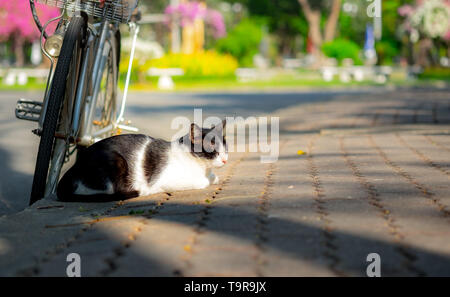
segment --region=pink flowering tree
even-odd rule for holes
[[[5,0],[0,0],[0,42],[11,40],[13,45],[14,51],[16,58],[16,66],[23,66],[25,58],[23,52],[23,48],[26,42],[32,42],[36,40],[40,37],[40,33],[35,24],[33,18],[28,0],[19,0],[15,1]],[[38,3],[36,3],[36,9],[41,23],[46,23],[49,19],[59,15],[59,9]],[[47,29],[48,34],[49,33],[53,32],[56,24],[52,22]]]
[[[425,67],[436,64],[439,59],[439,50],[434,50],[443,46],[447,48],[447,58],[450,57],[450,0],[417,0],[415,5],[407,5],[401,6],[398,10],[399,15],[404,17],[404,21],[399,30],[407,36],[411,44],[417,44],[417,47],[411,47],[414,51],[414,60],[420,65]],[[428,58],[434,54],[435,59]]]
[[[450,0],[430,0],[426,1],[417,1],[416,5],[405,5],[399,8],[398,13],[406,19],[401,29],[405,32],[410,34],[410,36],[413,42],[418,40],[421,35],[428,38],[440,38],[447,41],[450,41]]]
[[[179,20],[180,24],[182,27],[188,24],[192,24],[196,19],[201,19],[207,24],[211,26],[214,30],[213,34],[215,38],[219,38],[226,35],[226,27],[222,15],[218,10],[210,9],[198,2],[193,1],[189,2],[181,3],[177,5],[169,5],[165,10],[165,14],[167,17],[167,23],[169,24],[171,20],[175,19]]]

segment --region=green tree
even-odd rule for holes
[[[341,64],[344,59],[348,58],[352,59],[356,65],[363,64],[359,56],[361,49],[358,44],[350,40],[342,39],[338,38],[332,41],[326,42],[322,45],[322,51],[326,56],[334,58]]]
[[[290,54],[293,47],[295,37],[300,34],[305,37],[309,36],[313,46],[313,52],[319,55],[321,44],[325,41],[329,41],[334,39],[341,6],[341,0],[241,0],[240,2],[247,5],[250,15],[262,17],[266,19],[270,29],[279,40],[279,49],[284,54]]]
[[[401,41],[400,36],[398,36],[398,29],[402,21],[398,14],[398,8],[405,4],[410,4],[416,1],[414,0],[384,0],[382,4],[382,15],[383,19],[382,26],[383,33],[382,35],[382,39],[376,44],[377,54],[379,58],[379,64],[388,64],[392,63],[393,58],[399,54],[400,50],[404,45]]]
[[[341,8],[341,0],[298,0],[303,10],[303,12],[308,22],[309,33],[308,33],[312,43],[313,48],[312,49],[314,54],[318,55],[320,51],[321,46],[324,41],[327,42],[332,40],[335,38],[336,30]],[[327,19],[325,23],[323,33],[321,27],[323,14],[327,11],[329,12]]]
[[[249,19],[245,19],[239,23],[236,27],[231,30],[226,37],[219,40],[216,45],[216,49],[220,52],[230,54],[238,59],[240,65],[248,67],[253,65],[253,56],[258,53],[260,44],[263,36],[262,32],[261,25]]]
[[[166,7],[170,4],[170,1],[166,0],[140,0],[139,3],[139,7],[142,8],[144,7],[145,12],[148,13],[159,13],[163,12]]]
[[[402,42],[398,35],[398,29],[402,21],[398,14],[398,8],[405,4],[414,2],[416,0],[382,0],[382,39],[376,42],[376,49],[380,64],[391,64],[395,56],[399,55],[403,46]],[[370,2],[355,0],[345,0],[345,3],[352,3],[358,6],[357,13],[348,13],[344,12],[340,15],[338,27],[338,37],[354,41],[360,46],[364,46],[366,25],[370,24],[374,21],[366,15],[367,6]]]
[[[239,2],[247,6],[248,10],[250,16],[259,18],[265,20],[269,30],[274,36],[278,44],[278,51],[285,55],[291,55],[295,46],[295,37],[301,35],[306,36],[308,31],[308,25],[306,20],[301,11],[301,8],[297,0],[242,0],[237,2]]]

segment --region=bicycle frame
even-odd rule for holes
[[[74,104],[70,134],[68,138],[73,143],[83,146],[88,146],[100,140],[100,135],[111,134],[118,129],[137,132],[138,129],[124,124],[123,116],[127,98],[129,82],[137,35],[139,31],[139,26],[135,23],[130,23],[129,26],[133,33],[133,42],[124,91],[119,114],[110,125],[94,132],[92,130],[92,120],[100,87],[102,77],[110,48],[111,45],[107,42],[109,35],[118,29],[118,25],[107,20],[102,20],[104,21],[90,24],[88,28],[89,36],[84,51],[79,80]],[[60,23],[63,21],[64,9],[61,15],[48,21],[42,28],[41,35],[41,49],[47,58],[51,61],[51,65],[44,98],[42,111],[39,120],[38,129],[42,129],[43,120],[45,117],[46,108],[54,70],[54,60],[45,50],[43,44],[43,40],[45,36],[45,30],[49,23],[60,19]],[[93,82],[91,92],[85,92],[88,85],[86,81],[88,77],[87,71],[88,67],[92,62],[92,70],[91,81]],[[95,51],[93,61],[90,58],[92,51]],[[89,94],[85,99],[83,94]]]
[[[92,81],[94,82],[92,95],[86,98],[85,112],[85,116],[81,126],[81,129],[77,139],[77,144],[88,146],[100,140],[100,136],[118,129],[122,129],[135,132],[139,129],[127,125],[121,124],[124,120],[123,115],[127,99],[127,92],[129,84],[131,69],[136,41],[137,35],[139,31],[138,26],[132,22],[131,27],[134,32],[132,50],[128,70],[126,82],[119,115],[115,118],[111,124],[96,132],[92,132],[92,120],[94,111],[103,73],[110,48],[111,45],[107,42],[109,35],[114,32],[107,28],[112,24],[106,20],[101,23],[101,29],[98,36],[99,40],[99,44],[96,51],[93,67]],[[85,87],[86,72],[84,71],[87,66],[88,59],[84,59],[82,67],[82,74],[80,80],[79,87],[77,91],[77,98],[75,105],[74,115],[80,115],[81,104],[83,99],[81,95]],[[74,117],[72,125],[72,130],[74,133],[72,137],[76,136],[75,132],[79,129],[80,117]],[[88,50],[92,50],[89,46],[88,44]],[[91,40],[91,44],[96,40]],[[96,34],[93,29],[92,33]]]
[[[92,119],[99,91],[102,76],[110,48],[111,45],[107,42],[107,40],[112,32],[109,28],[110,22],[106,20],[100,24],[100,31],[95,30],[95,24],[90,29],[90,34],[84,60],[82,66],[82,70],[77,92],[71,131],[73,134],[69,136],[75,138],[78,145],[89,145],[95,142],[95,137],[92,133],[92,126],[88,123],[92,123]],[[90,51],[96,50],[93,63],[91,80],[94,82],[91,94],[85,98],[82,95],[86,87],[86,70],[90,62],[89,59]],[[81,117],[83,98],[85,100],[84,117],[80,125],[80,117]],[[95,50],[95,41],[99,39],[97,48]],[[115,127],[111,125],[110,129],[104,132],[112,131]],[[76,135],[78,131],[80,134]]]
[[[75,15],[82,15],[87,22],[87,31],[81,47],[81,59],[77,76],[78,81],[75,89],[69,89],[71,101],[67,103],[68,109],[64,120],[67,126],[63,133],[55,134],[55,142],[50,163],[47,182],[45,189],[45,197],[55,192],[61,170],[65,159],[68,155],[69,144],[75,144],[79,146],[88,146],[107,136],[116,134],[119,129],[137,132],[139,129],[123,124],[123,115],[127,97],[131,70],[137,36],[139,29],[136,23],[128,23],[133,32],[133,40],[132,49],[122,103],[118,117],[111,119],[111,123],[98,131],[93,131],[93,118],[101,86],[106,64],[109,58],[112,44],[109,40],[119,29],[119,23],[105,19],[95,22],[89,22],[90,18],[84,13],[75,11]],[[30,0],[31,8],[36,24],[41,31],[40,43],[42,52],[50,60],[51,64],[41,111],[38,120],[38,129],[33,131],[39,135],[43,128],[43,122],[46,115],[55,68],[55,57],[48,53],[43,42],[47,37],[45,31],[48,25],[52,22],[59,20],[55,34],[64,34],[70,18],[65,17],[66,6],[62,7],[61,15],[50,20],[41,27],[34,5],[34,0]],[[113,84],[117,88],[118,73]],[[116,76],[117,71],[113,71]],[[116,104],[115,98],[113,104]]]

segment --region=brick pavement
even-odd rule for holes
[[[82,258],[82,276],[364,276],[367,267],[366,256],[372,252],[380,253],[382,276],[450,276],[450,99],[448,90],[400,90],[371,94],[357,99],[343,96],[330,101],[300,105],[276,111],[272,114],[280,117],[281,129],[279,161],[271,164],[261,164],[257,153],[233,153],[228,165],[218,171],[222,183],[203,190],[159,194],[116,203],[65,203],[45,199],[20,213],[0,217],[0,275],[65,276],[67,253],[78,252]],[[306,151],[307,155],[297,155],[299,149]]]

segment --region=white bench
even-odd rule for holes
[[[10,69],[5,69],[0,71],[0,77],[3,77],[2,83],[9,86],[18,84],[19,85],[23,85],[27,84],[29,78],[39,78],[44,80],[48,77],[49,69],[41,68],[36,69],[32,68],[12,68]]]
[[[184,75],[184,70],[180,68],[155,68],[153,67],[148,70],[147,75],[155,77],[159,77],[158,82],[158,88],[162,90],[170,90],[174,89],[175,85],[172,78],[174,76],[180,76]]]
[[[238,79],[238,81],[243,82],[255,81],[257,79],[258,75],[258,70],[254,68],[239,68],[237,69],[236,69],[235,73]]]
[[[235,72],[238,82],[243,82],[241,83],[249,82],[265,80],[269,80],[276,76],[277,70],[269,69],[247,68],[238,68]]]
[[[353,79],[358,82],[363,81],[365,78],[370,79],[378,83],[385,83],[392,72],[392,68],[388,66],[376,66],[372,67],[362,66],[338,67],[330,66],[322,67],[320,71],[322,75],[323,80],[328,82],[333,80],[334,76],[338,75],[341,82],[348,83]]]

